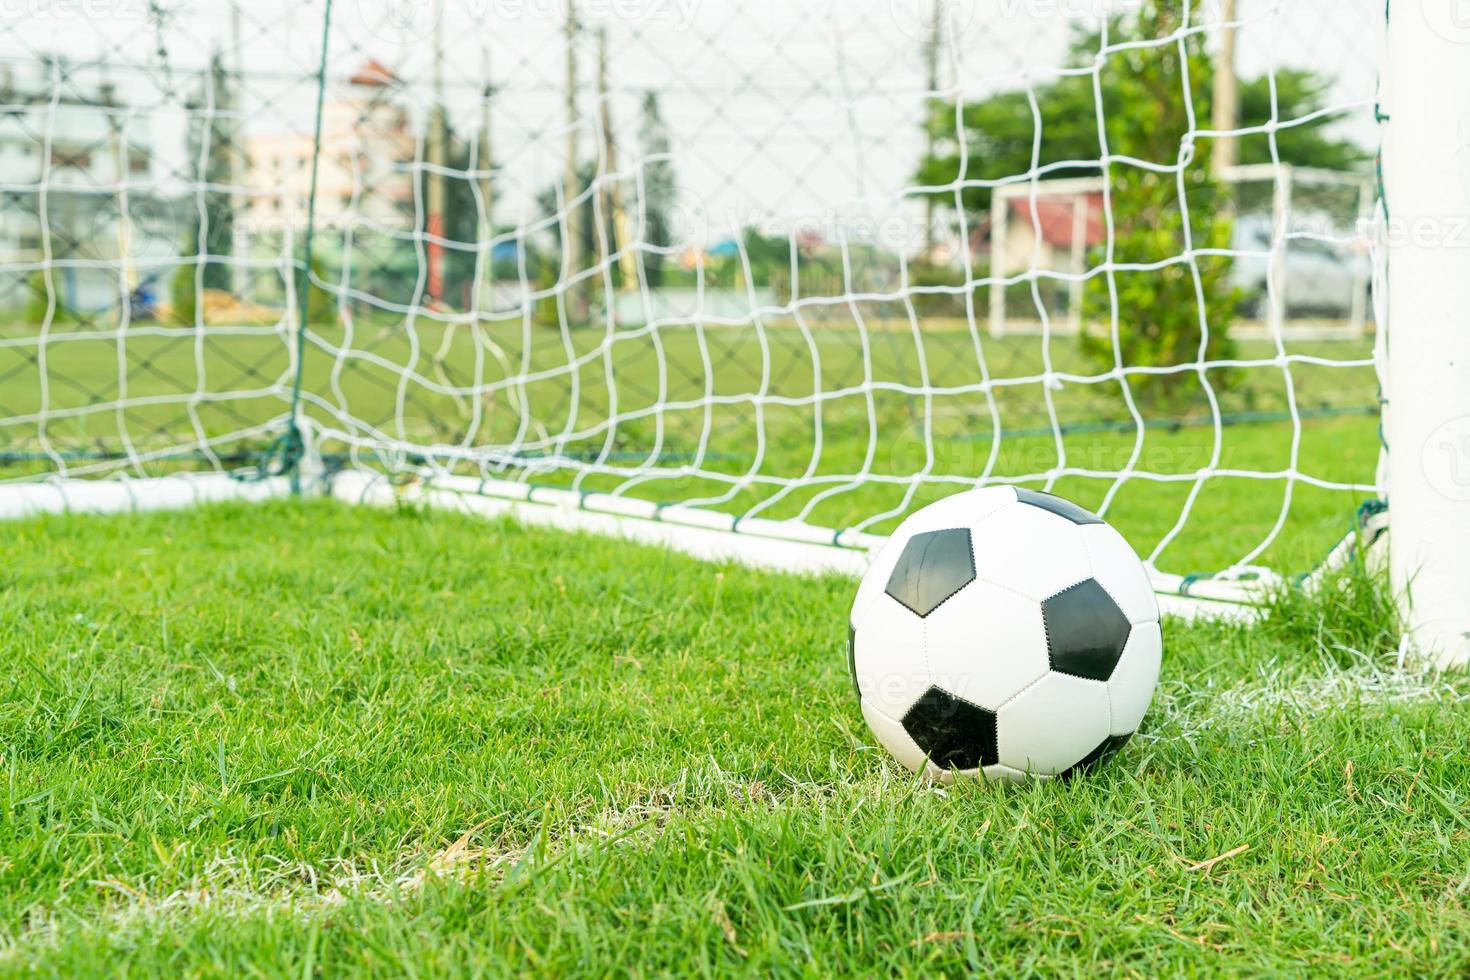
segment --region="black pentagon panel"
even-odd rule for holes
[[[861,699],[861,692],[856,671],[855,656],[855,626],[850,622],[848,632],[847,655],[849,670],[855,694]]]
[[[1059,778],[1068,779],[1074,776],[1084,774],[1100,767],[1123,747],[1132,738],[1132,733],[1119,736],[1111,736],[1107,738],[1079,762],[1058,774]]]
[[[1054,671],[1088,679],[1108,681],[1121,656],[1131,629],[1129,620],[1105,589],[1095,579],[1088,579],[1043,601],[1042,608],[1051,667]]]
[[[1101,518],[1065,498],[1041,491],[1014,487],[1019,502],[1041,508],[1064,518],[1078,525],[1105,523]]]
[[[996,714],[958,698],[937,687],[930,687],[907,712],[902,720],[903,727],[918,746],[936,766],[961,770],[971,770],[998,763]]]
[[[975,578],[975,569],[969,529],[955,528],[916,534],[907,542],[886,586],[886,593],[921,617],[925,617]]]

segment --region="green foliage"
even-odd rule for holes
[[[244,152],[235,129],[237,122],[233,109],[235,84],[218,51],[211,56],[208,80],[201,80],[199,91],[190,97],[186,107],[189,111],[186,133],[186,166],[199,172],[190,174],[191,179],[204,185],[202,223],[198,214],[191,214],[187,223],[186,255],[216,256],[214,261],[205,262],[202,274],[202,288],[229,291],[233,286],[231,262],[219,259],[233,255],[235,218],[232,194],[226,189],[235,181],[234,158]]]
[[[328,281],[325,261],[319,256],[314,256],[311,265],[311,275],[305,279],[307,291],[306,322],[313,325],[325,325],[333,323],[337,320],[337,302],[335,297],[330,291],[319,284]]]
[[[1101,371],[1115,366],[1171,366],[1232,357],[1236,349],[1227,332],[1240,296],[1229,280],[1231,262],[1224,256],[1198,256],[1192,263],[1183,259],[1187,249],[1229,249],[1231,240],[1228,193],[1202,171],[1189,172],[1184,202],[1179,199],[1174,176],[1119,166],[1113,174],[1114,263],[1124,264],[1170,263],[1143,271],[1121,271],[1088,280],[1083,292],[1083,317],[1086,327],[1078,343]],[[1197,373],[1183,371],[1165,374],[1134,374],[1129,377],[1130,390],[1145,404],[1181,413],[1203,392]],[[1209,372],[1208,382],[1217,393],[1238,381],[1237,372],[1216,368]],[[1190,234],[1186,239],[1186,209]],[[1201,324],[1208,324],[1207,338]]]
[[[993,181],[1033,170],[1033,144],[1040,138],[1034,165],[1040,169],[1069,161],[1096,161],[1102,157],[1104,134],[1111,154],[1119,154],[1148,127],[1154,104],[1183,104],[1181,79],[1156,77],[1157,86],[1140,92],[1135,75],[1142,63],[1165,53],[1165,49],[1130,49],[1109,55],[1100,75],[1102,126],[1100,135],[1097,100],[1090,75],[1072,75],[1034,87],[1035,110],[1027,90],[1004,91],[982,101],[962,103],[958,129],[955,103],[935,99],[924,124],[935,139],[935,152],[921,161],[916,179],[926,185],[945,185],[960,179]],[[1272,110],[1271,77],[1264,75],[1240,81],[1239,90],[1240,127],[1264,126],[1270,119],[1289,120],[1313,116],[1327,107],[1332,79],[1307,69],[1278,68],[1275,73],[1275,114]],[[1340,170],[1362,168],[1372,155],[1351,140],[1330,135],[1342,113],[1323,113],[1310,123],[1279,128],[1275,136],[1277,159],[1289,164]],[[1193,38],[1188,99],[1203,126],[1211,119],[1214,66],[1202,53],[1199,35]],[[1177,3],[1149,0],[1131,22],[1116,18],[1109,29],[1112,40],[1163,36],[1152,32],[1161,15],[1177,23]],[[1238,139],[1239,161],[1244,164],[1272,162],[1272,140],[1263,133]],[[1078,30],[1066,62],[1072,65],[1090,65],[1102,44],[1101,35]],[[977,217],[988,212],[991,190],[970,186],[961,194],[966,210]],[[1050,169],[1047,179],[1098,175],[1096,165]],[[940,207],[953,207],[954,192],[947,190],[932,195]],[[1197,160],[1208,158],[1210,142],[1201,140],[1195,151]],[[959,149],[962,140],[968,151],[962,175]],[[1167,45],[1167,56],[1173,57],[1174,45]]]
[[[917,314],[923,317],[942,317],[961,318],[967,315],[965,292],[957,288],[965,284],[970,273],[958,266],[915,261],[908,267],[908,280],[910,287],[917,289],[928,287],[949,287],[955,291],[914,292],[910,297]],[[985,277],[989,271],[984,263],[979,263],[972,274],[977,278]]]
[[[601,209],[594,206],[594,195],[587,195],[571,211],[564,215],[561,184],[559,180],[542,188],[535,198],[540,216],[548,219],[547,230],[552,242],[551,264],[557,268],[551,270],[553,283],[560,277],[563,281],[567,276],[561,269],[563,259],[562,246],[563,224],[569,224],[579,231],[583,258],[598,255],[599,247],[595,216]],[[579,164],[577,172],[577,184],[582,193],[595,182],[598,176],[596,161],[585,161]],[[612,215],[603,214],[607,224],[604,231],[605,241],[612,241]],[[613,275],[617,277],[618,271],[614,263]]]
[[[673,235],[671,210],[677,205],[677,182],[670,155],[672,148],[671,140],[660,111],[657,92],[648,89],[641,105],[639,133],[640,152],[644,160],[642,218],[645,223],[645,240],[651,245],[666,249],[672,243]],[[650,286],[659,286],[662,281],[664,256],[657,252],[646,252],[642,258]]]
[[[920,163],[918,181],[939,186],[960,179],[993,180],[1048,168],[1047,179],[1098,175],[1096,162],[1105,155],[1133,157],[1166,168],[1186,163],[1182,194],[1174,178],[1117,161],[1108,168],[1114,229],[1112,260],[1117,263],[1158,263],[1181,257],[1187,250],[1231,247],[1232,192],[1204,172],[1212,147],[1207,139],[1186,147],[1186,136],[1211,119],[1214,67],[1199,33],[1185,43],[1187,63],[1181,62],[1178,44],[1152,45],[1115,50],[1101,63],[1097,94],[1090,75],[1067,76],[1027,91],[1002,92],[981,102],[960,104],[958,127],[954,102],[933,102],[926,122],[936,150]],[[1240,298],[1230,286],[1229,259],[1201,257],[1155,270],[1093,278],[1084,292],[1084,318],[1093,332],[1081,344],[1097,366],[1164,366],[1231,356],[1228,326]],[[1304,69],[1279,68],[1271,75],[1243,79],[1238,90],[1241,128],[1262,126],[1269,121],[1316,117],[1309,123],[1238,138],[1238,159],[1244,164],[1271,162],[1343,170],[1363,167],[1369,155],[1361,146],[1331,133],[1339,114],[1325,113],[1332,79]],[[1167,37],[1182,24],[1177,3],[1149,0],[1131,14],[1114,18],[1107,32],[1111,42]],[[1129,381],[1142,400],[1178,408],[1201,393],[1197,374],[1181,373]],[[1067,61],[1075,66],[1092,63],[1103,42],[1100,33],[1077,32]],[[977,220],[989,210],[991,192],[974,186],[963,193],[963,205]],[[1219,390],[1237,381],[1229,371],[1213,370],[1208,382]],[[1115,300],[1121,349],[1115,351],[1112,336]],[[953,207],[952,193],[935,194],[939,205]],[[1105,257],[1099,251],[1090,257],[1094,265]],[[961,167],[961,143],[968,152]],[[1207,342],[1201,322],[1210,324]],[[1082,165],[1057,168],[1070,160]]]
[[[1234,351],[1227,332],[1238,298],[1229,282],[1229,259],[1207,256],[1185,260],[1191,249],[1229,249],[1232,239],[1230,192],[1189,157],[1184,142],[1191,126],[1198,88],[1208,76],[1209,59],[1198,34],[1183,46],[1169,45],[1133,48],[1110,60],[1104,74],[1119,103],[1119,132],[1109,145],[1114,153],[1159,166],[1185,166],[1182,183],[1175,176],[1130,163],[1113,163],[1108,169],[1113,227],[1112,262],[1127,265],[1169,264],[1143,271],[1121,271],[1089,280],[1084,295],[1082,348],[1103,371],[1115,366],[1170,366],[1229,357]],[[1129,386],[1145,403],[1168,403],[1176,410],[1202,390],[1194,372],[1131,376]],[[1151,2],[1139,9],[1130,36],[1148,38],[1167,36],[1181,26],[1179,11],[1171,4]],[[1208,380],[1215,390],[1229,386],[1234,375],[1215,369]]]
[[[54,271],[50,286],[44,271],[38,270],[27,279],[27,294],[23,317],[25,323],[33,325],[41,325],[45,323],[49,311],[52,323],[69,322],[75,318],[67,308],[60,293],[59,284],[55,280],[56,275]]]
[[[1311,651],[1340,667],[1354,667],[1365,663],[1390,664],[1397,654],[1402,627],[1399,611],[1386,574],[1381,570],[1370,570],[1362,559],[1361,539],[1353,560],[1309,586],[1297,583],[1285,584],[1270,593],[1261,630],[1272,639],[1296,650]]]
[[[199,292],[197,266],[193,261],[177,265],[170,278],[171,318],[176,324],[191,325],[196,323]]]

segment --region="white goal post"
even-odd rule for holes
[[[461,4],[424,0],[190,0],[171,10],[14,26],[0,43],[0,515],[129,510],[316,492],[359,503],[422,503],[628,537],[786,570],[855,572],[904,515],[953,492],[1000,482],[1059,492],[1102,514],[1136,544],[1168,609],[1250,616],[1262,589],[1319,581],[1375,544],[1393,507],[1391,562],[1416,649],[1450,665],[1470,658],[1470,332],[1468,38],[1445,0],[1390,0],[1386,35],[1382,0],[1104,0],[1069,4],[952,0],[691,4]]]
[[[1446,666],[1470,663],[1470,21],[1455,15],[1452,3],[1391,3],[1388,29],[1383,158],[1389,337],[1385,429],[1389,455],[1388,492],[1392,515],[1390,541],[1394,589],[1404,596],[1409,642]]]

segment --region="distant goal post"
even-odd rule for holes
[[[1237,200],[1237,208],[1219,220],[1242,224],[1252,237],[1244,242],[1238,234],[1230,249],[1236,262],[1256,270],[1253,296],[1246,297],[1254,313],[1230,328],[1236,338],[1362,341],[1371,326],[1372,250],[1379,177],[1371,171],[1329,170],[1283,163],[1228,166],[1220,175]],[[1085,329],[1103,329],[1097,321],[1084,325],[1084,288],[1105,271],[1102,249],[1106,177],[1019,180],[997,186],[993,193],[983,251],[988,267],[987,329],[995,337],[1043,330],[1074,337]],[[1301,282],[1315,271],[1292,266],[1292,247],[1307,248],[1336,268],[1335,281],[1324,289]],[[1022,316],[1015,311],[1017,290],[1038,277],[1059,284],[1065,288],[1065,301],[1050,309],[1021,296]],[[1300,190],[1315,192],[1315,205],[1301,206],[1293,196]]]

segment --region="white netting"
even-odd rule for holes
[[[340,0],[308,3],[118,2],[31,11],[0,39],[0,289],[0,480],[158,473],[255,465],[298,417],[328,465],[537,483],[880,534],[921,503],[974,484],[1026,481],[1100,509],[1163,569],[1190,573],[1264,561],[1292,568],[1326,552],[1376,485],[1378,392],[1364,223],[1374,202],[1375,92],[1382,3],[1238,0],[1233,17],[1236,84],[1217,84],[1225,5],[1174,0],[869,0],[854,3],[577,0],[570,29],[565,0]],[[1213,120],[1231,92],[1239,107],[1223,131]]]

